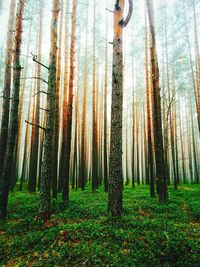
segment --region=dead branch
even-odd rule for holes
[[[45,131],[46,131],[46,128],[43,127],[37,124],[32,123],[27,121],[26,119],[25,121],[26,123],[32,126],[38,127],[39,128]]]

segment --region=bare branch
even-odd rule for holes
[[[40,110],[42,110],[46,112],[48,112],[48,110],[44,108],[40,107]]]
[[[48,84],[48,82],[42,78],[38,77],[27,77],[23,78],[20,79],[37,79],[43,81],[44,83]]]
[[[33,97],[41,93],[43,93],[47,95],[48,93],[44,91],[40,91],[36,93],[31,97]]]
[[[106,10],[112,13],[113,13],[115,12],[109,9],[107,7]]]
[[[37,60],[37,55],[35,55],[32,53],[31,52],[33,59],[33,61],[40,65],[49,70],[49,67],[48,67],[42,63]]]
[[[39,128],[45,131],[46,131],[46,128],[43,127],[37,124],[32,123],[27,121],[26,119],[25,121],[26,123],[32,126],[38,127]]]

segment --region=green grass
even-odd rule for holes
[[[62,205],[61,197],[52,203],[53,208],[51,219],[45,224],[37,220],[38,196],[27,192],[21,192],[10,193],[8,223],[0,225],[0,266],[105,266],[149,266],[161,266],[200,267],[200,186],[192,185],[184,185],[176,193],[173,189],[169,189],[169,201],[167,205],[159,205],[157,199],[150,199],[148,186],[135,187],[134,191],[131,187],[126,187],[124,191],[124,216],[113,221],[107,215],[107,194],[101,191],[92,194],[89,188],[83,192],[71,192],[68,208]]]

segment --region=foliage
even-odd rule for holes
[[[15,192],[11,194],[9,205],[9,215],[7,223],[0,225],[0,265],[19,266],[138,266],[199,266],[200,258],[200,225],[198,221],[200,217],[199,198],[200,186],[192,185],[186,185],[176,192],[171,188],[169,192],[169,201],[167,205],[157,205],[157,199],[150,199],[147,186],[141,186],[134,189],[128,186],[124,191],[124,216],[113,220],[107,216],[106,209],[107,194],[101,190],[95,193],[91,193],[88,187],[84,192],[74,191],[71,195],[68,206],[63,206],[60,195],[58,201],[54,201],[51,219],[45,223],[37,220],[38,195],[25,192]]]

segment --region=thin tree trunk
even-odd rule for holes
[[[150,187],[150,195],[151,197],[155,197],[154,181],[153,164],[153,155],[152,136],[152,125],[151,112],[150,99],[151,101],[150,94],[149,75],[149,67],[148,69],[149,63],[148,44],[147,24],[146,11],[145,14],[145,48],[146,54],[145,52],[146,60],[146,69],[145,67],[146,75],[146,99],[147,119],[147,128],[148,156],[148,168]]]
[[[52,197],[56,199],[57,199],[57,194],[58,174],[58,153],[59,143],[60,123],[59,104],[60,95],[60,91],[61,67],[61,62],[62,42],[62,36],[63,16],[63,11],[64,7],[63,0],[61,2],[61,14],[60,19],[59,38],[58,52],[57,65],[57,73],[56,90],[55,117],[55,122],[54,129],[55,133],[54,138],[53,160],[52,169]]]
[[[22,32],[22,24],[25,2],[25,0],[21,0],[18,2],[18,6],[16,20],[15,43],[13,58],[13,67],[14,65],[13,77],[12,103],[10,118],[10,125],[9,129],[8,134],[7,144],[2,176],[0,183],[0,220],[6,219],[9,190],[11,180],[13,160],[13,156],[18,128],[18,111],[19,103],[20,81],[21,74],[20,55],[21,50]]]
[[[53,157],[52,153],[53,149],[54,132],[55,112],[55,108],[56,86],[56,76],[57,54],[57,28],[59,12],[59,0],[54,0],[53,3],[52,10],[51,33],[50,61],[49,66],[48,88],[47,93],[47,109],[46,126],[45,135],[44,152],[44,156],[41,173],[40,194],[39,208],[40,216],[44,219],[48,219],[50,215],[50,208],[51,204],[50,202],[51,184],[50,177],[49,173],[51,169]]]
[[[191,123],[192,139],[193,156],[194,166],[194,182],[198,184],[200,180],[199,179],[199,174],[197,161],[197,157],[196,144],[195,139],[194,124],[193,116],[192,111],[192,104],[190,99],[190,111]]]
[[[28,159],[28,145],[29,129],[28,124],[26,124],[25,133],[24,150],[23,154],[22,169],[20,181],[20,191],[22,191],[23,183],[24,183],[26,178],[25,175],[27,167]],[[30,92],[28,105],[27,120],[28,121],[30,121],[30,111],[31,105],[32,91],[32,87],[31,85]]]
[[[94,192],[98,187],[98,164],[97,155],[98,151],[97,138],[97,130],[98,132],[97,122],[96,117],[97,119],[97,109],[98,105],[96,101],[96,92],[98,89],[98,87],[96,85],[96,7],[95,0],[94,0],[93,15],[94,22],[93,23],[93,64],[92,83],[92,191]]]
[[[103,161],[104,161],[103,165],[104,175],[103,174],[104,180],[104,191],[107,192],[108,192],[108,158],[107,139],[108,138],[107,131],[107,100],[108,82],[108,14],[106,11],[106,34],[105,53],[105,75],[104,94],[104,123],[103,127],[104,133],[103,132],[104,139],[103,146]],[[107,2],[108,4],[108,0],[107,0]]]
[[[80,169],[81,177],[81,187],[84,191],[87,178],[86,157],[86,123],[87,103],[87,96],[88,76],[88,16],[88,8],[87,6],[86,21],[86,26],[85,24],[86,34],[85,49],[85,53],[84,58],[85,56],[84,70],[84,74],[83,91],[82,118],[81,137],[81,150],[80,159],[81,171]]]
[[[32,149],[30,165],[30,170],[29,183],[28,187],[30,192],[35,192],[36,190],[37,178],[38,170],[38,166],[39,146],[39,128],[34,126],[33,125],[34,130],[33,135],[34,133],[33,140]],[[39,24],[38,45],[38,53],[37,57],[39,62],[41,62],[42,57],[41,56],[42,43],[43,25],[43,4],[44,4],[43,0],[40,3],[40,19]],[[35,124],[38,125],[40,124],[40,94],[41,82],[38,78],[36,86],[37,88],[36,102],[35,115]],[[39,63],[37,66],[36,77],[41,77],[41,66]]]
[[[15,0],[11,0],[10,3],[9,17],[7,35],[6,54],[5,65],[6,63],[5,70],[4,79],[3,100],[2,116],[1,121],[0,143],[0,178],[2,174],[4,161],[5,157],[6,147],[8,135],[9,114],[10,110],[10,100],[11,80],[11,71],[12,57],[13,45],[14,33],[13,35],[14,26],[15,10],[16,2]]]
[[[185,162],[186,158],[185,151],[185,146],[183,140],[183,135],[182,122],[181,117],[180,106],[179,109],[179,116],[180,132],[180,139],[181,145],[182,161],[182,165],[183,181],[184,185],[186,182],[186,169]]]
[[[69,57],[68,53],[69,47],[69,24],[68,26],[69,20],[69,14],[68,16],[69,10],[69,5],[68,0],[66,0],[66,4],[65,25],[65,37],[64,56],[64,62],[65,60],[64,69],[64,86],[63,93],[62,112],[62,140],[61,144],[60,161],[59,175],[58,188],[58,192],[62,192],[61,191],[63,187],[63,182],[65,178],[64,175],[64,161],[66,144],[66,140],[67,136],[66,132],[67,128],[67,109],[68,89],[68,80],[69,74],[68,69]]]
[[[76,29],[77,9],[77,0],[73,0],[72,11],[72,27],[71,36],[70,57],[70,64],[69,85],[68,98],[67,111],[67,115],[66,136],[66,147],[64,153],[65,153],[64,158],[63,182],[63,186],[62,197],[63,201],[68,201],[69,195],[69,183],[70,163],[71,145],[72,125],[72,116],[73,98],[74,78],[74,67],[75,47]]]
[[[155,150],[156,164],[156,168],[158,185],[159,201],[160,202],[166,202],[167,198],[167,188],[165,172],[164,152],[163,145],[162,127],[161,108],[160,90],[159,85],[159,71],[157,58],[156,45],[155,31],[154,20],[154,16],[153,5],[152,0],[146,0],[149,20],[150,31],[151,37],[151,41],[152,41],[150,50],[151,60],[151,74],[152,78],[153,98],[153,113],[154,135]]]

